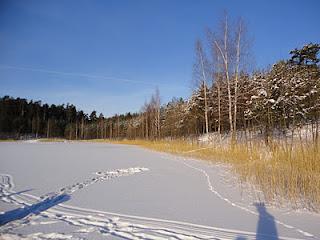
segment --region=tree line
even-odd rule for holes
[[[0,138],[18,138],[22,136],[37,137],[61,137],[69,139],[91,139],[96,138],[107,139],[146,139],[175,138],[195,136],[205,133],[216,133],[219,138],[226,133],[232,136],[232,140],[236,142],[239,131],[250,132],[259,131],[264,137],[267,144],[273,134],[285,133],[309,123],[314,130],[313,138],[318,139],[320,110],[320,74],[319,57],[320,45],[311,43],[306,45],[299,49],[291,50],[289,59],[278,61],[268,69],[262,70],[250,70],[250,45],[247,37],[245,23],[240,19],[231,23],[226,15],[219,26],[215,31],[208,29],[206,33],[206,45],[197,39],[195,46],[195,62],[193,72],[194,87],[191,95],[188,99],[176,98],[165,104],[161,104],[160,92],[157,88],[149,100],[143,105],[140,112],[121,114],[110,117],[106,117],[93,111],[90,115],[76,109],[74,105],[54,105],[43,104],[39,101],[35,102],[20,98],[5,96],[0,99]]]

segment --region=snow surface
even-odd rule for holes
[[[0,213],[0,238],[7,239],[168,239],[320,239],[319,229],[320,215],[303,211],[294,211],[265,206],[262,195],[249,185],[240,188],[236,178],[228,166],[215,164],[158,153],[132,146],[91,143],[43,143],[42,142],[0,142]]]

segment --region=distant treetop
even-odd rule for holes
[[[318,56],[320,49],[320,44],[316,44],[310,43],[300,48],[302,49],[297,49],[297,48],[291,51],[290,54],[292,55],[291,58],[290,62],[295,64],[302,65],[316,65],[320,60],[318,57]]]

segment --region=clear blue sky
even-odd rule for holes
[[[129,0],[73,1],[65,0],[49,1],[45,0],[31,1],[0,0],[0,96],[6,95],[44,101],[50,104],[72,103],[89,113],[94,109],[108,116],[129,111],[137,111],[150,96],[157,85],[160,90],[162,101],[166,102],[173,97],[187,97],[190,93],[194,55],[194,43],[197,38],[203,38],[206,27],[216,27],[225,9],[232,18],[242,16],[248,24],[248,31],[254,39],[252,49],[257,67],[265,67],[280,59],[287,58],[290,50],[309,42],[320,42],[320,0],[272,0],[258,1],[236,0],[232,1],[222,0]]]

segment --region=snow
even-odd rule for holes
[[[320,238],[318,231],[319,215],[303,211],[296,212],[286,209],[272,208],[261,203],[262,199],[258,192],[248,187],[241,189],[237,183],[237,179],[227,166],[208,163],[145,150],[134,146],[91,143],[78,143],[74,142],[64,143],[18,142],[0,143],[1,158],[0,199],[0,219],[10,216],[10,210],[28,215],[13,219],[0,227],[1,239],[112,239],[116,238],[137,239],[251,239],[264,239],[315,239]],[[61,198],[66,195],[70,198]]]

